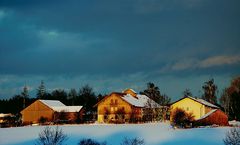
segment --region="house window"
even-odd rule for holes
[[[114,107],[112,107],[110,109],[112,113],[114,111]]]
[[[111,99],[111,106],[114,102],[113,99]]]
[[[116,107],[113,109],[116,111],[118,111],[118,108]]]
[[[116,98],[115,103],[116,106],[118,104],[118,100]]]

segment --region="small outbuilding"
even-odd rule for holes
[[[21,111],[22,116],[22,120],[23,124],[39,123],[42,120],[50,122],[61,120],[74,121],[78,119],[82,119],[82,117],[83,111],[82,106],[67,106],[65,105],[61,102],[57,100],[37,100]]]
[[[178,108],[182,109],[187,113],[193,114],[196,125],[212,125],[214,124],[223,126],[228,125],[228,117],[224,112],[220,110],[220,107],[216,106],[216,105],[199,98],[196,98],[190,96],[182,98],[171,104],[171,110],[170,121],[172,121],[173,112]]]
[[[201,119],[196,120],[196,123],[199,125],[215,125],[213,124],[217,125],[224,126],[230,125],[228,123],[228,117],[224,112],[219,109],[216,109],[212,110],[200,118]]]

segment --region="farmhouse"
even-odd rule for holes
[[[6,122],[7,119],[10,118],[14,117],[14,115],[9,113],[8,114],[0,113],[0,124]]]
[[[120,93],[118,92],[114,92],[106,96],[95,105],[96,108],[97,106],[98,122],[101,123],[121,123],[133,121],[139,121],[143,119],[144,112],[161,107],[160,105],[145,95],[137,94],[134,90],[130,89],[128,89]],[[146,114],[149,115],[153,115],[151,114]]]
[[[57,100],[36,100],[36,101],[21,111],[22,117],[22,122],[25,124],[34,123],[38,123],[42,120],[40,119],[44,119],[47,121],[55,121],[63,119],[66,120],[70,121],[74,121],[77,119],[82,117],[82,115],[83,111],[82,106],[67,106],[65,105],[61,102]]]
[[[180,108],[184,110],[188,113],[192,113],[193,116],[197,123],[203,124],[207,124],[209,125],[213,124],[222,125],[228,125],[228,119],[227,115],[223,112],[221,111],[219,107],[204,100],[203,99],[195,98],[189,96],[184,98],[183,98],[173,103],[172,104],[170,108],[172,113],[175,109]],[[172,115],[170,115],[170,120],[172,120]]]

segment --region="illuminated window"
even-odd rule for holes
[[[111,104],[115,103],[114,102],[112,98],[111,100]]]

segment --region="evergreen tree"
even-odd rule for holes
[[[26,106],[26,99],[30,98],[29,97],[28,89],[26,85],[23,87],[23,90],[21,94],[21,95],[23,98],[23,108],[27,107]]]
[[[56,100],[58,100],[62,102],[63,104],[68,105],[67,98],[67,93],[62,89],[57,89],[53,91],[52,91],[51,95],[51,99]]]
[[[163,105],[167,105],[171,102],[171,98],[169,97],[165,94],[161,95],[160,96],[159,102],[156,103],[160,103],[158,104],[165,106]]]
[[[161,95],[159,88],[160,87],[155,86],[155,84],[150,82],[148,83],[147,84],[147,89],[146,89],[142,92],[139,93],[142,94],[143,94],[147,96],[151,99],[158,103],[158,104],[163,105],[168,105],[166,104],[170,103],[171,99],[172,98],[170,98],[165,94]]]
[[[191,89],[186,89],[185,91],[184,89],[183,96],[184,98],[190,96],[192,96],[192,94],[190,90]]]
[[[44,99],[46,95],[46,90],[43,80],[42,80],[39,87],[38,86],[37,93],[37,98],[40,99]]]
[[[202,94],[202,99],[203,99],[211,103],[215,104],[217,103],[217,99],[216,95],[217,87],[214,83],[214,79],[210,79],[209,81],[205,82],[203,86],[202,87],[202,88],[204,92],[203,96]]]
[[[71,105],[74,105],[74,100],[76,99],[77,95],[77,91],[75,89],[71,89],[68,94],[68,100],[70,101]]]
[[[154,83],[150,82],[148,83],[147,84],[147,89],[146,89],[142,92],[139,93],[146,95],[147,97],[148,95],[148,97],[156,102],[159,102],[160,96],[161,96],[159,88],[157,86],[156,87]]]

